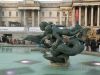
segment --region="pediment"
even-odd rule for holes
[[[100,1],[100,0],[82,0],[85,1]]]
[[[34,0],[25,0],[25,3],[28,4],[34,4]]]
[[[100,0],[72,0],[76,2],[84,1],[89,2],[89,1],[92,2],[92,1],[95,2],[100,1]]]

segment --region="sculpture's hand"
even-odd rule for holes
[[[46,40],[44,39],[48,39],[48,37],[46,36],[42,38],[40,42],[42,43]]]
[[[52,46],[52,48],[53,50],[57,48],[57,43],[53,43]]]

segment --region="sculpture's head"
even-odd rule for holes
[[[52,25],[49,25],[45,27],[45,29],[46,33],[50,33],[48,34],[52,33]]]
[[[43,32],[45,29],[45,27],[49,24],[46,22],[41,22],[39,25],[40,28]]]

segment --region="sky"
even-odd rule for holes
[[[48,2],[53,1],[68,1],[68,2],[73,0],[37,0],[38,1],[50,1]],[[22,0],[0,0],[1,1],[24,1]],[[36,1],[36,0],[35,0],[35,1]]]
[[[63,1],[61,0],[37,0],[40,1]],[[0,0],[1,1],[23,1],[21,0]]]

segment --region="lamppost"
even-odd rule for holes
[[[65,12],[65,26],[68,26],[66,24],[67,18],[67,14]]]

